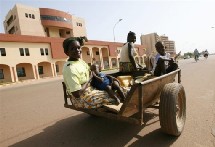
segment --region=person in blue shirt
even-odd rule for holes
[[[91,64],[91,69],[93,76],[91,83],[91,87],[92,86],[99,90],[104,90],[108,93],[110,97],[115,99],[117,101],[116,103],[117,105],[125,100],[125,95],[121,86],[120,85],[119,81],[115,78],[109,75],[104,74],[99,71],[99,65],[97,64],[93,64],[92,66]],[[120,97],[117,96],[115,92],[115,90],[116,90],[118,94]]]

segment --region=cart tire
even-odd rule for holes
[[[160,99],[159,112],[160,125],[163,132],[171,135],[178,136],[182,133],[184,126],[186,118],[186,97],[184,88],[181,84],[177,83],[170,83],[165,85],[161,93]]]

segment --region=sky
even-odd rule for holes
[[[126,42],[127,35],[129,31],[135,32],[137,36],[137,44],[141,44],[140,39],[141,34],[157,33],[159,35],[163,35],[168,36],[169,40],[175,41],[176,51],[177,52],[181,51],[182,53],[193,52],[196,47],[200,52],[207,49],[211,53],[215,53],[215,0],[142,0],[0,0],[0,24],[0,33],[4,33],[3,22],[8,11],[13,8],[16,3],[17,3],[37,8],[50,8],[60,10],[85,19],[87,31],[87,36],[89,40],[114,41],[114,35],[116,42]],[[123,21],[118,22],[119,18]]]

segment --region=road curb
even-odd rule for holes
[[[59,77],[49,77],[37,79],[31,79],[20,81],[8,83],[0,85],[0,89],[2,87],[6,87],[14,85],[23,84],[33,83],[38,82],[38,83],[41,82],[45,82],[55,80],[62,79],[62,76],[57,76]]]

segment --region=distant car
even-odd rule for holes
[[[185,58],[183,59],[189,59],[191,57],[188,55],[183,57]]]

